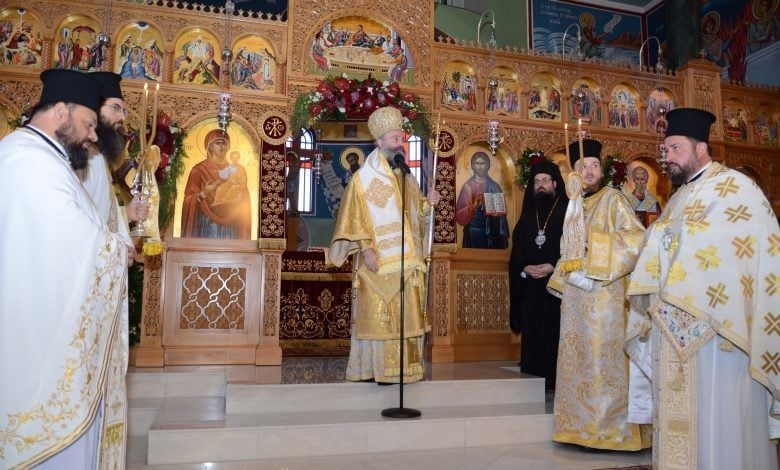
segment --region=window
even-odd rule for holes
[[[417,181],[420,188],[423,188],[423,183],[425,176],[423,170],[423,150],[422,139],[417,136],[411,135],[408,139],[405,145],[406,154],[408,157],[408,163],[412,174]]]
[[[297,139],[289,138],[285,145],[287,151],[292,151],[298,156],[300,165],[298,180],[297,207],[297,212],[311,214],[314,210],[314,183],[313,170],[314,136],[311,130],[304,129]],[[290,194],[285,205],[287,211],[296,212],[291,210],[290,205]],[[290,168],[288,160],[285,175],[289,174]]]

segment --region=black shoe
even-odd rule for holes
[[[380,386],[387,386],[394,385],[394,383],[388,382],[375,382]]]
[[[605,453],[612,452],[612,450],[608,449],[594,448],[580,445],[579,447],[583,452],[592,453]]]

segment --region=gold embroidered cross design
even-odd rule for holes
[[[645,268],[646,272],[650,274],[653,279],[657,279],[659,275],[660,271],[659,260],[657,256],[655,256],[645,264]]]
[[[724,181],[717,184],[715,190],[719,193],[719,197],[723,198],[724,197],[731,193],[737,193],[739,189],[738,185],[734,183],[734,177],[729,177]]]
[[[769,373],[776,374],[780,374],[780,353],[771,353],[768,351],[761,356],[765,361],[761,368],[764,372]]]
[[[724,304],[728,301],[729,297],[725,294],[726,285],[719,283],[715,286],[709,286],[706,293],[710,298],[709,306],[714,308],[719,304]]]
[[[699,270],[707,271],[711,267],[717,267],[721,264],[721,259],[717,255],[717,250],[714,246],[710,245],[706,250],[698,249],[695,254],[694,257],[700,261],[699,266]]]
[[[737,257],[741,259],[745,257],[752,258],[755,251],[753,247],[753,243],[755,242],[755,238],[749,235],[744,238],[736,237],[732,240],[732,244],[735,248],[735,253]]]
[[[706,205],[702,203],[701,199],[697,199],[691,204],[686,207],[684,213],[687,220],[696,219],[701,216],[705,209],[706,209]]]
[[[699,232],[705,232],[709,227],[709,223],[705,221],[697,221],[689,220],[685,222],[687,229],[687,233],[691,235],[695,235]]]
[[[752,214],[749,213],[747,206],[741,205],[735,208],[729,208],[725,210],[725,213],[728,217],[728,222],[736,222],[740,220],[744,220],[748,221],[752,218]]]
[[[679,261],[675,261],[668,274],[667,280],[669,285],[672,285],[678,281],[684,281],[687,275]]]
[[[764,318],[766,322],[766,327],[765,325],[764,331],[768,334],[766,335],[776,334],[780,336],[780,315],[774,315],[769,311]]]
[[[769,244],[768,252],[771,256],[775,256],[780,254],[780,236],[774,233],[769,236],[768,240]]]
[[[771,296],[777,294],[780,289],[780,279],[773,273],[771,273],[765,277],[768,285],[764,292]]]
[[[381,208],[384,208],[394,193],[392,186],[385,184],[377,178],[371,179],[371,181],[366,191],[366,199],[373,204]]]
[[[754,292],[754,286],[753,288],[754,279],[751,275],[747,275],[741,277],[740,281],[743,287],[743,297],[752,297]]]

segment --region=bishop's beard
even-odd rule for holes
[[[124,152],[127,140],[121,129],[116,129],[111,126],[106,126],[102,122],[97,125],[96,131],[98,138],[97,146],[100,152],[106,159],[110,163],[114,163]]]

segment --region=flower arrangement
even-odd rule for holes
[[[517,158],[515,165],[517,168],[515,178],[515,183],[519,186],[525,188],[530,177],[530,170],[533,165],[549,160],[545,155],[543,151],[539,149],[526,148],[523,152],[520,157]]]
[[[619,156],[607,155],[602,164],[602,169],[603,175],[602,180],[604,184],[616,189],[621,189],[627,178],[627,167],[624,161]]]
[[[173,215],[174,203],[177,194],[176,187],[176,182],[183,172],[184,168],[183,159],[187,157],[184,147],[184,141],[188,132],[179,128],[177,124],[166,114],[161,112],[158,116],[156,137],[154,143],[160,147],[160,162],[155,174],[160,198],[158,223],[161,230],[165,229],[170,222]],[[140,140],[135,132],[130,137],[129,154],[136,162],[140,162]]]
[[[382,82],[370,77],[361,81],[343,75],[338,77],[328,77],[320,81],[315,91],[299,95],[295,103],[291,120],[291,128],[295,130],[310,127],[321,121],[342,121],[350,119],[365,119],[379,107],[392,106],[400,110],[404,118],[404,130],[409,134],[424,138],[429,136],[430,128],[427,118],[428,113],[418,97],[414,93],[402,90],[397,82]]]

